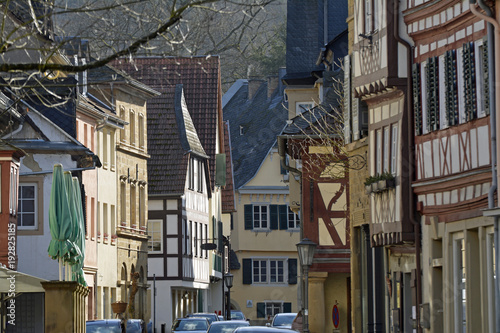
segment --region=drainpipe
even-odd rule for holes
[[[394,38],[406,48],[407,52],[407,92],[406,97],[407,107],[407,133],[408,155],[408,204],[409,210],[408,214],[409,220],[413,226],[415,238],[416,281],[416,301],[417,309],[416,314],[417,332],[422,333],[422,328],[420,325],[420,314],[419,307],[422,303],[421,280],[421,258],[420,254],[421,250],[420,233],[420,222],[415,219],[414,210],[414,196],[411,184],[413,177],[413,169],[414,159],[413,152],[414,138],[413,123],[412,84],[411,71],[413,60],[413,49],[409,42],[401,38],[399,34],[399,0],[394,0]]]
[[[500,110],[500,99],[496,98],[496,88],[499,84],[498,79],[500,79],[500,64],[495,62],[495,55],[500,54],[500,25],[497,20],[493,18],[493,14],[491,10],[482,0],[478,0],[478,4],[485,12],[485,14],[480,13],[475,6],[476,0],[470,0],[470,9],[473,14],[482,19],[488,22],[488,62],[490,70],[489,82],[490,94],[490,116],[491,138],[491,154],[492,184],[488,196],[488,208],[492,210],[495,206],[494,199],[494,194],[498,186],[498,174],[495,167],[499,153],[496,138],[496,131],[500,126],[500,117],[497,116],[495,111]],[[500,244],[499,217],[495,215],[494,220],[495,265],[495,275],[499,277],[500,253],[500,247],[497,245]],[[497,312],[500,307],[500,288],[498,278],[494,286],[495,292],[495,306]],[[496,17],[500,17],[500,0],[495,0]],[[500,333],[500,316],[495,316],[496,332]]]

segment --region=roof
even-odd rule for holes
[[[222,110],[220,102],[221,95],[220,74],[220,62],[218,56],[205,56],[203,57],[140,57],[134,58],[132,63],[125,59],[120,59],[113,62],[113,66],[121,69],[137,80],[159,91],[164,91],[170,89],[178,84],[182,84],[187,107],[202,146],[209,159],[209,167],[212,190],[215,180],[215,159],[218,136],[218,122],[222,117]],[[162,146],[156,146],[162,143],[155,139],[150,131],[150,114],[154,113],[158,117],[168,117],[173,116],[173,109],[166,108],[159,105],[148,102],[147,108],[148,112],[148,153],[154,158],[153,154],[173,154],[178,157],[178,151],[171,146],[166,149]],[[174,97],[171,92],[168,96],[163,96],[164,102],[172,105],[172,101],[168,100]],[[172,159],[163,159],[163,164],[171,163]],[[172,115],[159,115],[162,113],[172,113]],[[173,168],[166,166],[162,168]],[[170,148],[175,150],[170,152]]]
[[[232,98],[226,104],[224,108],[224,120],[229,122],[229,126],[231,139],[231,151],[233,163],[234,183],[235,189],[239,189],[254,177],[265,158],[275,143],[277,135],[280,134],[288,118],[287,104],[283,101],[283,87],[278,88],[269,99],[267,93],[267,82],[263,82],[251,100],[247,100],[248,92],[248,84],[241,85],[238,91],[234,93]]]
[[[236,212],[235,199],[234,186],[232,161],[231,154],[231,145],[229,131],[229,123],[225,122],[224,125],[224,141],[226,156],[226,186],[222,190],[222,212],[225,213]]]

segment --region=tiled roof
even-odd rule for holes
[[[226,157],[226,186],[222,190],[222,212],[225,213],[235,212],[236,210],[235,203],[233,177],[231,154],[231,148],[229,130],[229,125],[226,121],[224,124],[224,141]]]
[[[215,177],[215,161],[217,138],[217,122],[219,110],[220,88],[220,63],[218,57],[209,56],[205,57],[136,57],[131,64],[127,59],[120,59],[113,62],[113,66],[121,69],[137,80],[157,90],[161,91],[182,83],[187,106],[199,138],[204,150],[209,157],[210,177],[213,189]],[[148,149],[150,154],[162,153],[162,147],[153,146],[156,140],[149,139],[151,133],[148,133]],[[173,111],[164,108],[162,112],[171,112],[173,117]],[[163,159],[163,163],[172,163],[172,159],[167,160]],[[149,101],[148,106],[148,119],[151,105]],[[156,113],[161,112],[156,109]]]
[[[286,124],[288,117],[288,113],[287,106],[283,99],[283,87],[276,90],[270,99],[267,95],[267,82],[263,82],[251,100],[247,100],[248,92],[248,84],[240,85],[240,88],[224,106],[224,120],[229,122],[229,126],[231,138],[231,151],[233,162],[234,184],[236,190],[244,185],[255,176],[260,166],[270,150],[276,142],[277,135],[280,134]]]
[[[149,194],[183,193],[185,187],[187,168],[189,156],[182,148],[174,108],[175,85],[163,89],[161,95],[153,98],[148,101],[147,109],[148,115],[147,123],[148,139],[148,152],[151,156],[148,162],[148,182]]]

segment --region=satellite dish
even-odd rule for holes
[[[215,250],[217,247],[218,246],[214,243],[203,243],[205,244],[201,244],[201,249],[204,250]]]

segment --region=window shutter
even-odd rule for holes
[[[345,144],[351,143],[351,123],[350,125],[351,119],[351,92],[350,69],[350,56],[348,55],[344,57],[344,78],[343,95],[344,103],[343,108],[344,108],[343,112],[344,116],[344,136]]]
[[[415,135],[422,135],[422,115],[421,92],[420,68],[420,64],[416,63],[418,64],[413,64],[412,72],[413,94],[414,113],[415,125]]]
[[[257,305],[257,318],[264,318],[266,317],[265,312],[265,303],[263,302],[258,302]]]
[[[291,310],[292,306],[292,303],[290,302],[284,302],[283,305],[283,311],[284,313],[288,313],[292,312]]]
[[[475,58],[475,50],[473,42],[463,44],[463,57],[464,78],[464,82],[465,108],[465,112],[466,122],[477,118],[476,90],[476,81]]]
[[[252,230],[253,228],[253,206],[251,205],[245,205],[244,208],[244,218],[245,230]]]
[[[438,57],[429,58],[426,68],[426,75],[427,97],[427,128],[429,132],[434,131],[439,129],[439,94],[438,71]]]
[[[277,230],[278,228],[279,221],[278,220],[278,205],[271,205],[269,206],[270,218],[270,229],[273,230]]]
[[[217,222],[218,234],[217,240],[218,246],[218,250],[220,253],[224,253],[224,249],[223,232],[223,223],[220,221]]]
[[[291,284],[297,284],[297,259],[293,258],[289,258],[288,261],[288,283]]]
[[[286,205],[279,205],[279,226],[280,230],[287,230],[288,228],[288,206]]]
[[[484,42],[483,40],[482,55],[481,53],[482,64],[483,78],[482,82],[483,88],[483,100],[484,110],[487,116],[488,114],[489,116],[490,112],[489,95],[490,95],[489,76],[489,70],[488,65],[489,67],[488,58],[488,48],[489,46],[486,39]]]
[[[244,259],[242,260],[243,266],[243,284],[249,285],[247,284],[252,284],[252,259]]]
[[[450,50],[445,53],[445,88],[446,86],[445,103],[446,110],[445,114],[447,123],[449,126],[458,125],[458,100],[457,79],[456,50]]]

